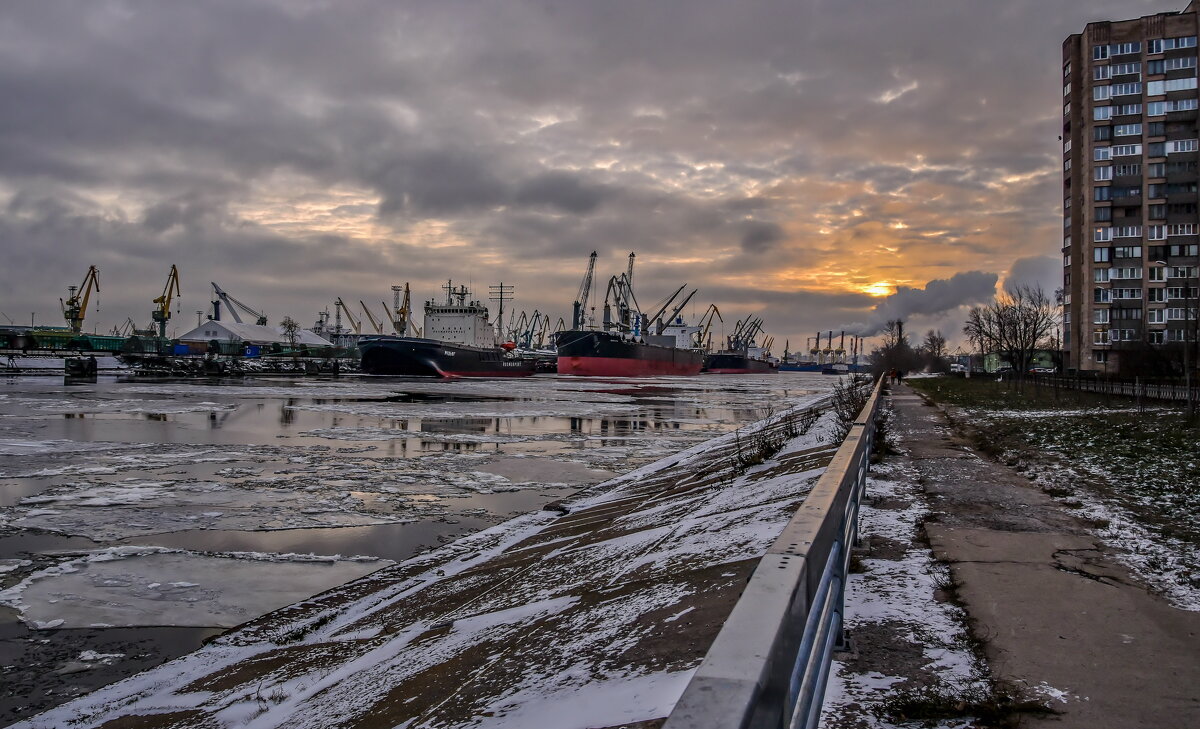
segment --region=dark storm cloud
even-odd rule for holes
[[[644,286],[667,290],[675,279],[702,286],[701,299],[748,305],[772,292],[795,299],[762,304],[797,332],[834,321],[863,320],[873,300],[824,285],[816,267],[841,265],[865,284],[886,273],[903,282],[954,281],[956,271],[1006,271],[1015,257],[1032,258],[1057,250],[1059,43],[1089,20],[1179,9],[1183,2],[1131,2],[1013,0],[1007,3],[778,1],[417,3],[239,0],[50,2],[7,6],[0,36],[0,242],[7,255],[2,308],[53,310],[53,297],[94,261],[103,268],[105,313],[115,323],[145,308],[145,289],[176,261],[197,292],[210,277],[264,308],[300,314],[356,290],[382,292],[408,278],[431,290],[446,275],[516,280],[528,308],[566,310],[588,251],[601,250],[615,269],[630,248],[640,251]],[[786,291],[798,279],[813,290]]]
[[[865,324],[847,326],[847,330],[863,336],[872,336],[880,332],[888,321],[908,319],[913,316],[930,317],[965,306],[986,302],[993,298],[998,278],[996,274],[971,271],[956,274],[948,279],[930,280],[923,288],[901,287],[893,294],[885,298],[874,307],[870,320]]]

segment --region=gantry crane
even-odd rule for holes
[[[412,322],[411,313],[411,294],[409,284],[407,281],[403,287],[397,286],[391,286],[394,294],[394,315],[392,319],[394,332],[401,336],[406,336],[410,327],[420,336],[420,331]],[[403,296],[401,299],[401,291],[403,291]]]
[[[237,324],[244,324],[238,312],[238,308],[255,318],[255,323],[260,326],[266,326],[267,318],[265,314],[257,311],[230,295],[214,282],[210,282],[217,297],[212,303],[213,307],[213,320],[220,321],[220,307],[223,302],[226,310],[232,317]]]
[[[361,334],[361,321],[356,320],[342,299],[340,297],[335,300],[335,310],[344,313],[353,330],[356,335]]]
[[[158,338],[166,339],[166,323],[170,320],[171,314],[170,308],[175,296],[181,297],[178,270],[174,263],[171,267],[163,293],[152,301],[158,307],[152,311],[152,321],[158,325]]]
[[[77,335],[81,334],[91,294],[93,290],[98,294],[100,290],[98,280],[98,269],[93,264],[88,270],[81,285],[68,287],[68,296],[66,300],[60,299],[63,314],[73,334]]]

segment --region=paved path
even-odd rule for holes
[[[1029,717],[1023,725],[1047,722],[1056,727],[1098,729],[1200,727],[1200,613],[1178,610],[1145,589],[1115,557],[1114,552],[1093,536],[1068,511],[1013,470],[983,458],[952,432],[945,416],[905,385],[892,387],[898,442],[918,474],[935,516],[925,526],[936,557],[949,561],[976,635],[984,641],[986,657],[995,675],[1020,687],[1046,685],[1066,692],[1066,704],[1055,704],[1062,713],[1051,717]]]

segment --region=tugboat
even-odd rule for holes
[[[693,290],[666,317],[662,315],[686,287],[682,286],[652,315],[646,316],[641,312],[633,292],[632,282],[635,254],[630,253],[628,272],[610,278],[605,299],[602,329],[586,328],[585,316],[597,254],[593,252],[579,293],[574,304],[572,327],[556,335],[559,374],[583,376],[632,377],[663,375],[696,375],[701,371],[704,359],[703,351],[693,345],[700,328],[686,325],[678,315],[697,291]]]
[[[465,286],[454,287],[449,280],[443,288],[447,293],[445,304],[438,304],[431,300],[424,304],[426,338],[389,335],[370,335],[360,337],[357,344],[361,354],[361,370],[368,374],[440,377],[524,377],[536,374],[536,360],[516,356],[511,353],[512,346],[500,346],[494,326],[488,321],[488,308],[480,302],[468,299],[470,292]]]
[[[757,335],[762,332],[763,319],[749,317],[736,323],[734,334],[728,337],[726,349],[707,355],[704,362],[704,372],[714,374],[763,374],[778,373],[779,365],[768,358],[772,339],[768,339],[762,347],[757,346],[755,340]]]

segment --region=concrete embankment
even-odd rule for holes
[[[1089,532],[1087,526],[1017,472],[979,456],[966,439],[955,433],[941,413],[904,385],[892,387],[897,441],[906,454],[895,457],[918,476],[931,512],[924,525],[935,556],[949,564],[972,629],[981,644],[992,674],[1014,690],[1051,691],[1062,700],[1051,702],[1057,714],[1024,716],[1024,725],[1046,721],[1063,728],[1195,727],[1200,725],[1200,613],[1178,609],[1142,585],[1119,560],[1119,555]]]
[[[187,656],[64,705],[20,725],[30,727],[176,727],[392,727],[400,725],[447,727],[652,726],[667,715],[739,596],[752,570],[828,463],[838,444],[829,442],[831,415],[825,414],[808,429],[794,416],[801,408],[693,448],[583,492],[553,508],[529,514],[248,623]],[[780,450],[757,463],[761,447]]]

